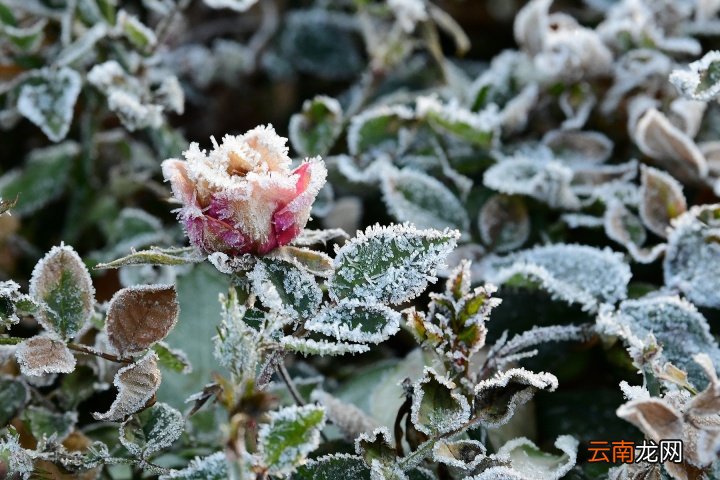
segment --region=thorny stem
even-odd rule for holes
[[[79,352],[96,356],[116,363],[129,364],[133,363],[131,360],[122,358],[114,355],[96,350],[85,345],[74,343],[68,343],[66,346],[70,349]]]

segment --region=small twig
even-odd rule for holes
[[[121,358],[115,355],[99,351],[85,345],[73,343],[70,343],[66,345],[70,349],[79,352],[96,356],[116,363],[129,364],[134,363],[130,360]]]
[[[300,406],[306,405],[306,402],[303,400],[301,395],[294,384],[283,362],[282,361],[278,363],[276,368],[278,373],[287,387],[291,395],[296,403]]]

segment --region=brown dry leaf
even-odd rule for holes
[[[155,353],[151,352],[137,362],[120,369],[114,379],[113,383],[118,390],[118,394],[107,413],[93,413],[93,417],[98,420],[117,421],[123,420],[128,416],[135,413],[144,408],[157,391],[161,382],[161,373],[157,364],[158,358]]]
[[[663,439],[674,439],[683,438],[683,422],[682,415],[676,410],[661,399],[653,398],[648,399],[632,401],[620,406],[617,411],[618,416],[638,427],[647,436],[654,441],[658,442]]]
[[[687,204],[680,184],[670,175],[655,168],[643,166],[641,170],[641,198],[639,212],[644,224],[652,231],[663,238],[667,238],[667,229],[670,225],[672,219],[677,217],[687,210]]]
[[[691,415],[711,415],[715,416],[720,414],[720,383],[715,368],[711,359],[707,354],[697,354],[694,359],[703,369],[709,380],[708,386],[703,391],[699,393],[691,399],[688,405],[688,410]]]
[[[144,350],[166,337],[177,321],[179,310],[175,288],[170,285],[148,285],[125,288],[119,291],[111,299],[107,315],[106,328],[110,344],[122,355],[136,353]]]
[[[17,348],[15,354],[22,373],[29,376],[42,376],[52,373],[70,373],[75,369],[76,361],[72,353],[62,341],[42,336],[36,336],[22,342]]]

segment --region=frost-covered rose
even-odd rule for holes
[[[323,162],[318,158],[307,160],[295,169],[291,171],[286,139],[277,135],[271,125],[256,128],[240,136],[226,135],[219,146],[213,138],[214,148],[207,154],[194,142],[183,154],[185,161],[170,158],[162,163],[164,178],[171,183],[173,194],[182,204],[178,215],[192,244],[207,253],[220,252],[235,255],[247,253],[263,254],[292,241],[304,227],[309,218],[311,207],[318,192],[325,182],[327,172]]]

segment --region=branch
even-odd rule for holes
[[[99,351],[85,345],[73,343],[70,343],[66,345],[70,349],[79,352],[96,356],[116,363],[129,364],[133,363],[131,360],[122,358],[111,354]]]

